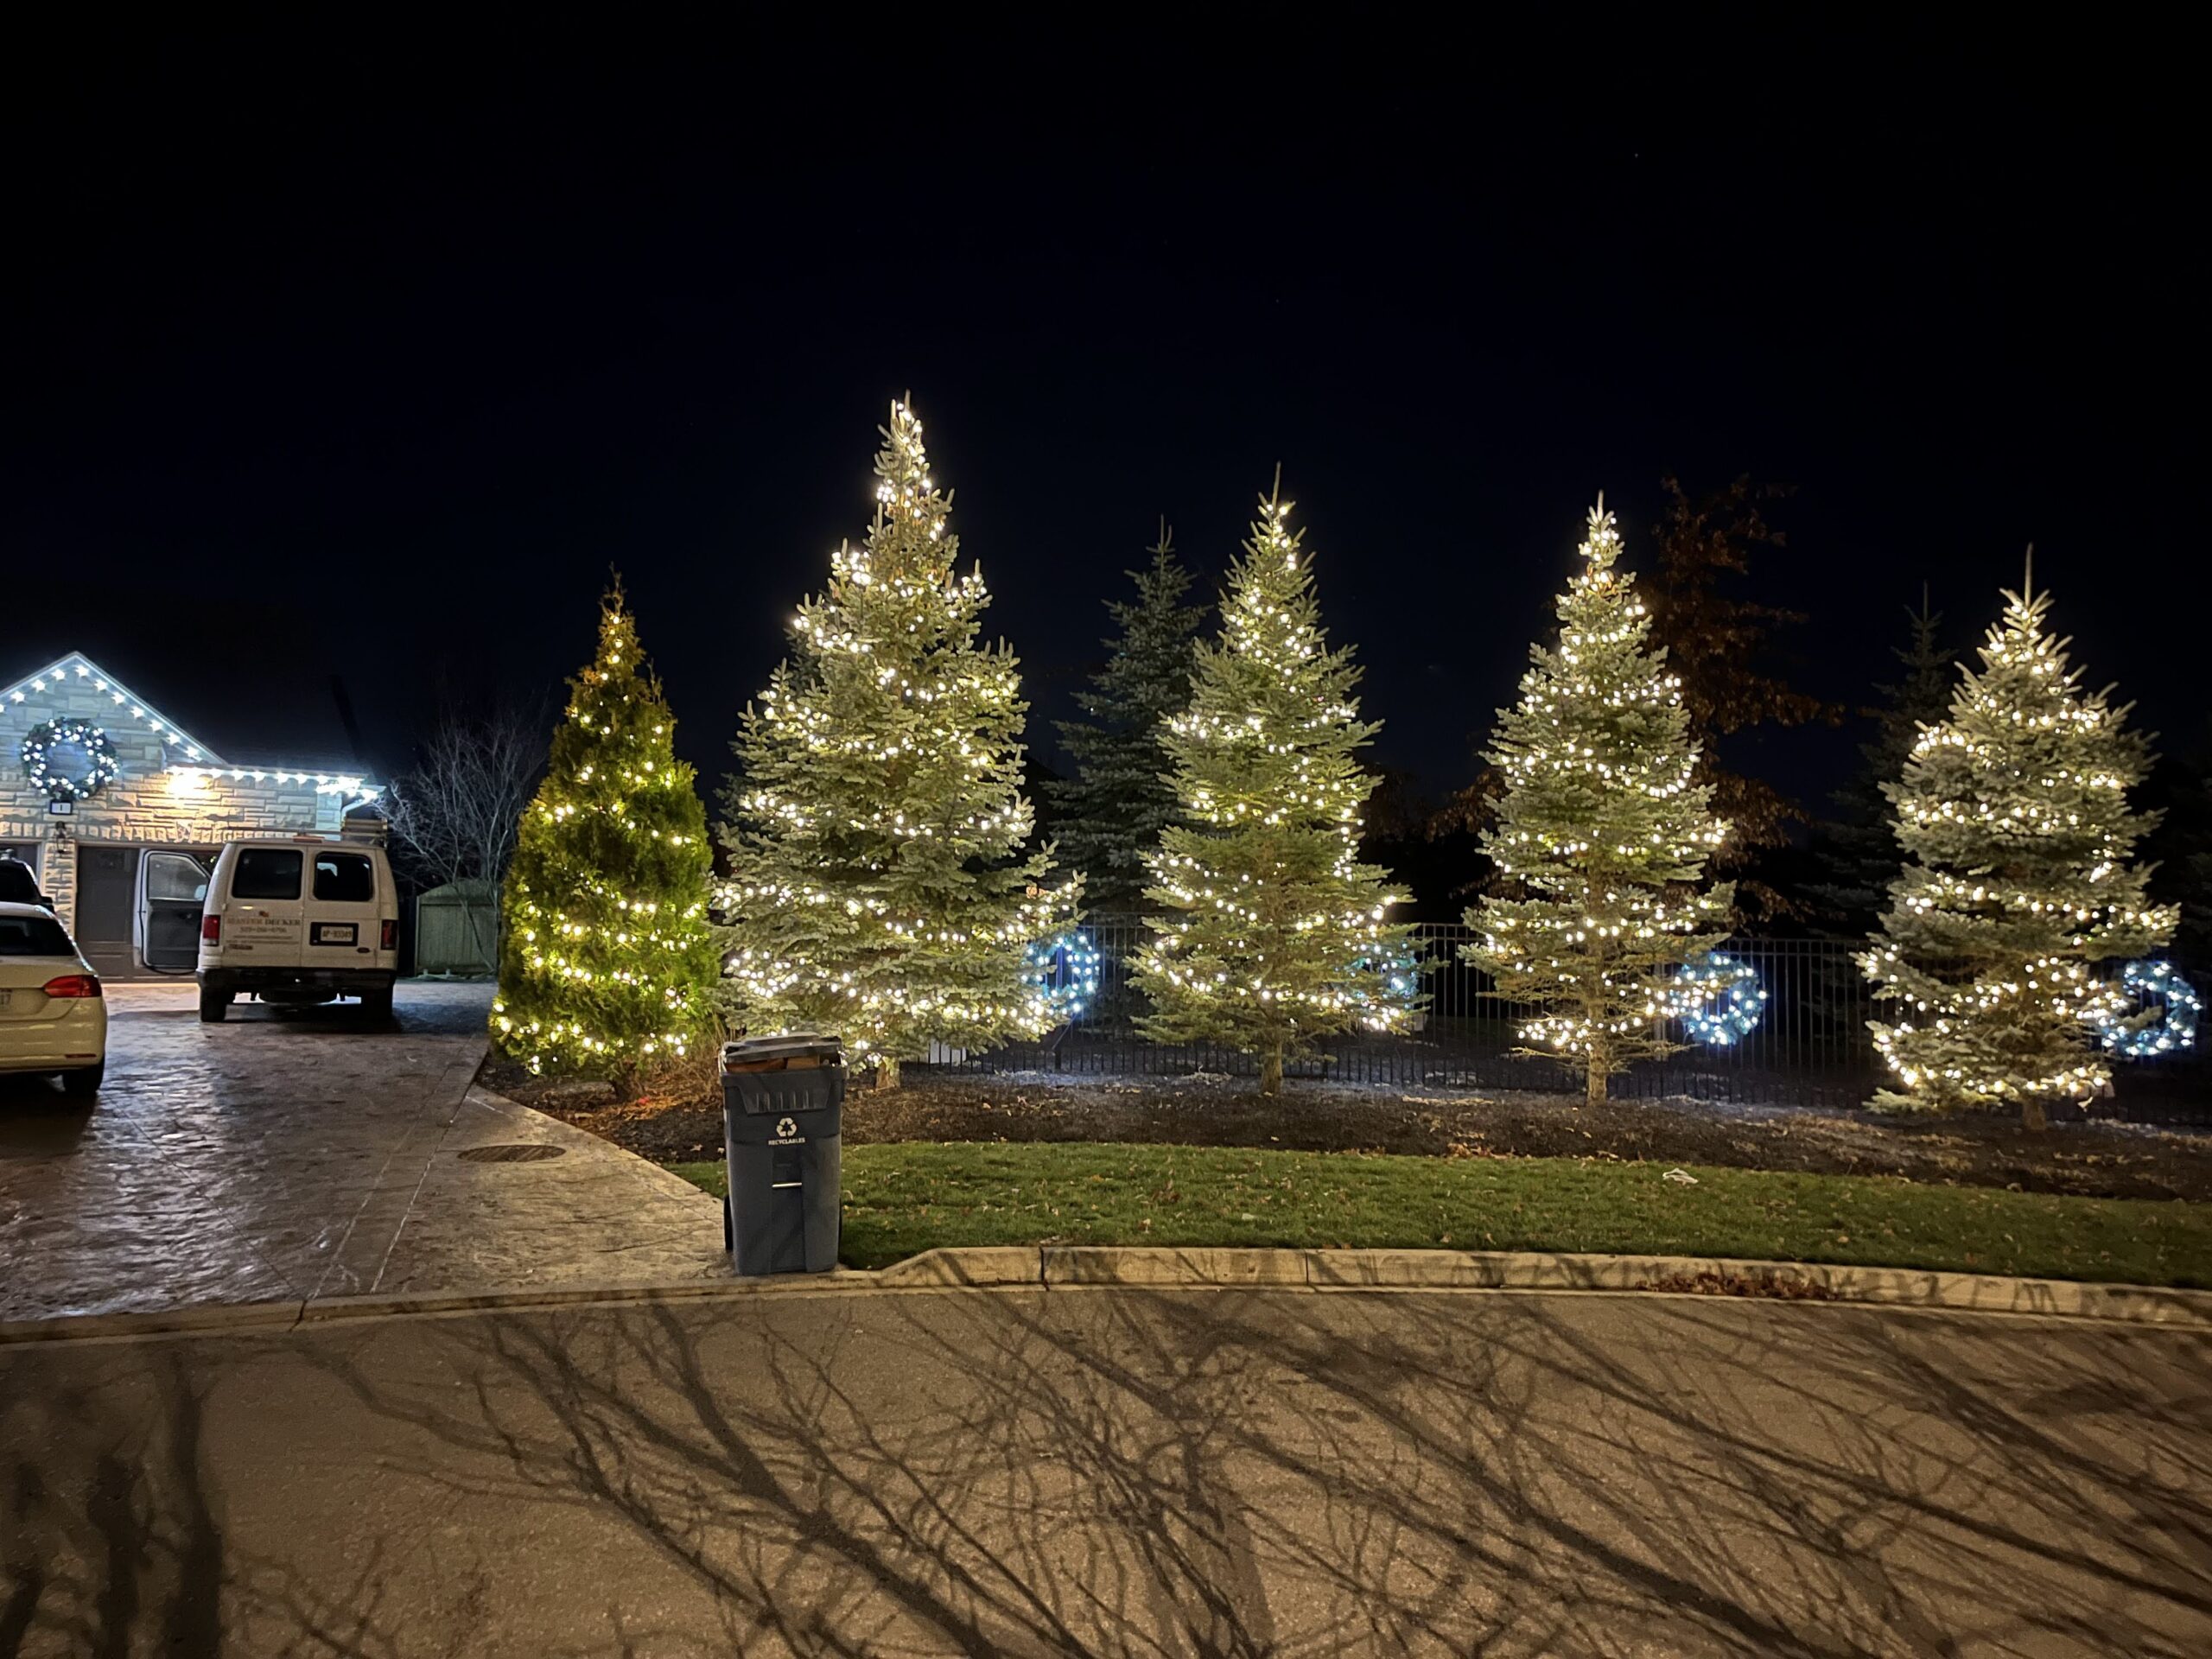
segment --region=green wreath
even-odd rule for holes
[[[90,798],[118,778],[121,770],[112,744],[103,728],[87,721],[67,719],[43,722],[31,728],[18,749],[24,775],[53,801],[74,803]],[[57,747],[74,746],[87,757],[87,766],[74,773],[57,769],[53,753]]]

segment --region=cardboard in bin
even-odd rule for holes
[[[842,1045],[838,1038],[811,1033],[790,1033],[757,1038],[742,1039],[728,1043],[723,1048],[722,1070],[727,1073],[753,1074],[836,1066],[842,1064]]]

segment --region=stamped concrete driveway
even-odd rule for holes
[[[353,1007],[289,1014],[248,1006],[219,1027],[200,1025],[190,986],[111,987],[111,1037],[106,1084],[95,1104],[71,1102],[44,1080],[0,1080],[0,1321],[208,1304],[314,1300],[365,1294],[664,1283],[724,1273],[718,1206],[676,1177],[558,1122],[472,1086],[483,1052],[486,987],[425,982],[401,985],[396,1027],[368,1026]]]

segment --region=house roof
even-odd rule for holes
[[[276,755],[265,751],[219,751],[176,723],[82,652],[73,651],[0,689],[0,706],[34,708],[41,694],[63,683],[108,697],[118,715],[159,740],[170,770],[204,772],[211,775],[314,782],[316,787],[351,794],[378,792],[380,787],[365,778],[359,764],[329,756]]]

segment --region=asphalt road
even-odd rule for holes
[[[817,1293],[695,1303],[365,1321],[228,1336],[0,1347],[0,1654],[1256,1654],[2202,1655],[2212,1651],[2212,1338],[2157,1328],[1656,1296],[1057,1290]]]

